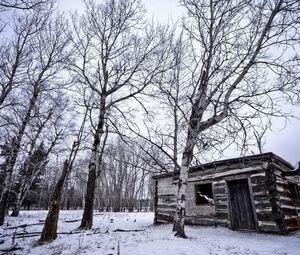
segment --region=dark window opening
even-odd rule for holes
[[[300,189],[298,185],[293,183],[289,183],[289,189],[291,194],[291,198],[298,199],[300,199]]]
[[[212,184],[211,183],[207,184],[195,185],[195,189],[196,205],[202,205],[209,204],[213,205],[214,204],[213,195]]]

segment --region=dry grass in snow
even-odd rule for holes
[[[38,245],[37,241],[39,236],[28,237],[23,238],[21,233],[34,233],[41,232],[43,225],[41,224],[13,229],[7,229],[7,227],[38,223],[45,219],[47,211],[22,211],[17,218],[8,217],[5,226],[0,228],[0,240],[4,241],[0,246],[0,250],[16,245],[23,250],[18,250],[5,254],[56,255],[74,255],[78,254],[99,255],[111,254],[132,255],[185,255],[207,254],[226,255],[233,254],[242,255],[246,254],[277,255],[300,255],[300,231],[287,236],[283,236],[267,234],[251,233],[244,233],[230,230],[225,228],[221,228],[193,226],[186,226],[186,232],[189,239],[182,239],[174,237],[172,231],[172,227],[170,224],[155,226],[153,224],[153,213],[95,213],[93,229],[88,231],[78,231],[79,222],[83,211],[61,211],[58,232],[65,234],[59,234],[57,239],[51,243],[42,245]],[[120,229],[125,230],[130,232],[120,232]],[[15,235],[15,239],[13,240],[14,233],[20,233]],[[71,231],[75,234],[66,234]]]

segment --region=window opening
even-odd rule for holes
[[[208,183],[210,184],[205,184],[195,185],[195,191],[196,205],[202,205],[209,204],[214,205],[213,192],[212,187],[212,183]]]
[[[291,194],[291,198],[298,199],[300,199],[300,189],[298,185],[293,183],[289,183],[289,189]]]

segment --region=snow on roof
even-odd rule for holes
[[[207,169],[213,167],[215,167],[223,165],[227,165],[237,163],[246,164],[254,161],[267,160],[273,160],[281,163],[289,169],[289,172],[293,172],[294,168],[291,164],[279,156],[271,152],[270,152],[259,154],[253,155],[240,157],[228,159],[221,160],[207,163],[201,165],[193,166],[190,168],[189,172],[196,172]],[[173,172],[165,173],[158,175],[153,176],[152,178],[155,179],[177,175],[179,174],[179,171],[175,171]],[[282,169],[282,171],[286,172],[286,171]]]

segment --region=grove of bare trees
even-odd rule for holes
[[[152,175],[172,171],[179,172],[177,205],[173,229],[178,237],[186,237],[184,229],[186,193],[188,172],[191,165],[209,161],[234,144],[242,154],[254,143],[261,154],[265,137],[274,119],[287,119],[292,116],[288,106],[299,104],[299,28],[300,2],[296,0],[180,0],[184,16],[171,26],[150,20],[142,0],[84,0],[84,9],[72,14],[60,13],[56,2],[39,0],[26,1],[18,0],[12,1],[0,0],[0,13],[6,13],[0,20],[0,224],[5,224],[6,217],[11,210],[11,216],[17,217],[23,209],[49,209],[40,242],[51,241],[57,237],[57,227],[60,209],[84,209],[79,228],[90,229],[93,225],[94,210],[115,212],[153,209],[153,190]]]

